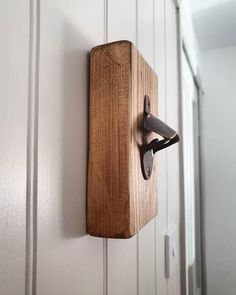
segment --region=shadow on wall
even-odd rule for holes
[[[88,93],[89,77],[89,52],[93,44],[82,35],[69,23],[65,23],[63,40],[64,44],[63,69],[63,142],[63,188],[63,198],[62,202],[63,210],[62,224],[63,236],[66,238],[80,237],[86,235],[86,185],[87,181],[88,127],[88,105],[89,97]]]

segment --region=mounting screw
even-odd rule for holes
[[[149,167],[147,167],[147,176],[150,177],[151,173],[151,168]]]
[[[148,113],[149,115],[151,106],[150,103],[150,99],[148,95],[145,95],[144,104],[144,109],[145,113]]]

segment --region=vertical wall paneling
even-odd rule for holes
[[[137,270],[138,270],[137,247],[137,235],[132,238],[127,240],[116,240],[108,239],[108,295],[119,295],[123,294],[138,295],[138,276]],[[107,25],[108,37],[108,43],[117,40],[129,40],[136,44],[136,1],[134,0],[127,1],[123,0],[118,1],[114,0],[108,0],[108,21]]]
[[[108,240],[107,238],[103,238],[103,295],[107,295],[108,293]],[[103,31],[103,43],[107,43],[108,41],[108,0],[104,0],[104,4],[103,2],[104,8],[104,13],[103,18],[104,22]]]
[[[158,153],[156,157],[158,162],[158,216],[149,223],[133,238],[125,240],[102,239],[88,236],[86,232],[86,196],[87,164],[89,63],[88,53],[93,46],[107,42],[124,39],[132,41],[158,75],[158,99],[159,117],[178,131],[178,93],[176,12],[173,0],[60,0],[27,0],[21,1],[11,0],[0,3],[0,31],[5,38],[1,45],[0,68],[1,87],[0,94],[0,174],[0,238],[0,295],[52,295],[76,294],[91,295],[147,295],[180,295],[180,260],[169,280],[165,280],[164,255],[164,234],[175,226],[179,227],[179,153],[178,144]],[[177,241],[177,254],[179,251],[179,241]]]
[[[168,36],[170,36],[171,40],[167,38],[168,41],[167,46],[167,50],[169,50],[170,57],[170,61],[167,65],[167,73],[168,77],[167,84],[167,120],[170,126],[179,130],[178,121],[178,80],[177,57],[177,29],[176,8],[172,1],[171,1],[169,8],[170,17],[168,18],[167,22],[170,21],[169,26],[169,32]],[[170,185],[169,196],[174,196],[174,201],[168,203],[169,207],[168,224],[168,229],[170,229],[178,222],[179,218],[179,176],[178,172],[179,168],[179,145],[175,145],[170,149],[168,149],[168,162],[167,166],[168,172],[168,182],[173,185]]]
[[[166,232],[166,150],[164,150],[159,152],[156,156],[158,163],[158,213],[156,220],[156,282],[157,294],[167,294],[167,281],[165,278],[165,257],[163,253],[165,253],[164,237]],[[155,19],[154,28],[155,55],[154,62],[155,70],[158,76],[158,115],[162,121],[166,121],[166,102],[165,61],[165,13],[164,15],[165,7],[165,0],[160,0],[153,2],[155,3],[154,10],[155,8],[154,15]]]
[[[167,103],[167,123],[176,130],[178,130],[178,82],[177,59],[177,32],[176,9],[174,1],[168,0],[164,2],[166,6],[165,12],[166,26],[166,57],[167,55],[166,64],[166,83],[167,97],[166,95]],[[167,230],[169,231],[176,227],[179,234],[179,212],[180,208],[179,205],[180,201],[179,180],[179,146],[175,145],[167,150]],[[168,284],[169,294],[180,294],[180,254],[179,256],[180,248],[179,241],[176,242],[176,250],[178,263],[176,265],[176,269],[170,277]]]
[[[108,42],[120,40],[128,40],[136,44],[136,0],[132,0],[128,1],[122,0],[118,1],[114,0],[108,0]]]
[[[156,255],[155,224],[155,220],[153,220],[145,226],[139,233],[139,295],[150,294],[148,295],[155,294],[156,282]],[[154,68],[154,19],[153,0],[138,0],[138,48],[141,53],[147,61],[152,68]]]
[[[86,235],[86,193],[87,159],[88,77],[88,53],[92,46],[103,43],[104,37],[104,0],[95,1],[69,0],[58,1],[54,0],[41,0],[40,54],[39,95],[38,177],[38,244],[37,295],[53,294],[88,295],[94,294],[99,295],[103,294],[103,240]]]
[[[27,149],[27,121],[28,99],[28,71],[29,49],[29,0],[22,1],[12,0],[12,1],[0,1],[0,32],[2,37],[0,61],[0,79],[1,83],[0,92],[0,177],[0,295],[9,295],[16,294],[21,295],[25,294],[25,281],[26,235],[25,231],[26,223],[26,167],[27,159],[26,155]]]

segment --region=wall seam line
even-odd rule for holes
[[[103,238],[103,295],[108,295],[108,240],[107,238]],[[104,39],[104,43],[107,43],[108,41],[108,1],[110,0],[104,0]]]
[[[104,0],[104,43],[108,43],[108,1],[110,0]]]
[[[166,22],[166,3],[164,0],[164,39],[165,57],[165,120],[167,123],[167,47],[166,43],[167,43],[166,37],[167,33]],[[168,224],[168,187],[168,175],[167,162],[168,164],[167,150],[165,151],[166,161],[166,214],[166,230],[167,232]]]
[[[108,270],[107,272],[108,266],[108,240],[109,239],[105,238],[103,240],[103,294],[106,295],[108,294]]]
[[[136,272],[137,284],[136,289],[137,287],[137,295],[141,294],[140,293],[140,284],[139,279],[140,275],[139,266],[140,268],[139,253],[139,232],[137,232],[136,237],[136,242],[137,260],[137,268]],[[138,0],[136,0],[135,3],[136,7],[135,8],[135,24],[136,28],[135,35],[136,47],[138,48],[139,41],[138,30]]]
[[[31,0],[29,4],[29,48],[28,71],[28,98],[27,133],[27,155],[26,166],[27,170],[26,185],[26,252],[25,275],[25,295],[36,295],[37,269],[37,194],[38,186],[37,188],[38,176],[38,150],[37,146],[38,142],[38,101],[39,79],[39,57],[40,35],[40,0]]]
[[[167,36],[166,17],[166,2],[165,0],[163,1],[164,7],[164,65],[165,85],[164,90],[165,88],[165,120],[167,123],[167,45],[166,34]],[[166,218],[165,222],[166,222],[165,226],[166,226],[165,230],[165,234],[167,232],[168,224],[168,171],[167,167],[168,161],[167,150],[165,150],[165,158],[166,166],[165,170],[166,183],[165,188],[166,186]],[[168,280],[166,278],[166,284],[167,294],[169,294]]]
[[[153,66],[155,73],[156,71],[156,26],[155,28],[156,22],[156,9],[155,0],[153,0]],[[155,277],[155,281],[154,279],[155,285],[155,295],[157,295],[157,232],[157,217],[155,217],[154,224],[154,248],[155,246],[154,253],[154,257],[155,265],[154,263],[155,271],[154,269]],[[158,92],[157,94],[157,101],[158,99]]]

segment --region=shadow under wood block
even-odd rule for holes
[[[87,171],[87,152],[88,148],[87,144],[88,126],[88,74],[89,72],[88,53],[92,45],[81,33],[68,23],[65,23],[64,30],[64,34],[63,71],[63,145],[63,205],[63,216],[62,221],[63,235],[68,238],[78,237],[86,235],[86,193]]]

